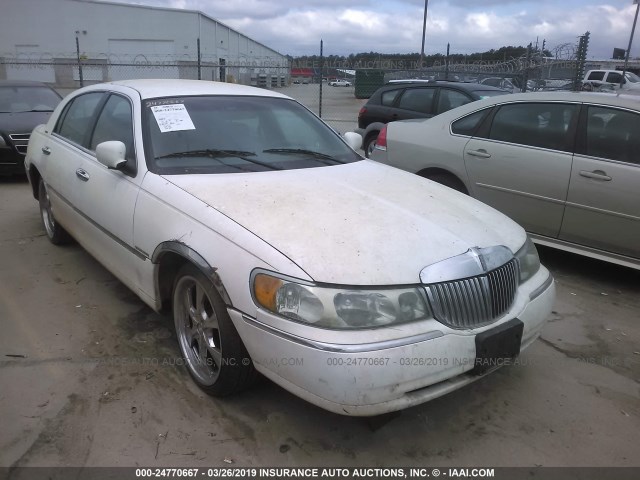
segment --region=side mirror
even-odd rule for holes
[[[107,141],[101,143],[96,146],[96,156],[98,161],[110,169],[119,169],[123,167],[126,162],[125,156],[126,154],[126,148],[123,142],[117,141]]]
[[[361,148],[362,146],[362,137],[360,134],[353,132],[347,132],[344,134],[344,138],[346,142],[352,149],[357,150]]]

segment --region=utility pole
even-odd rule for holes
[[[428,8],[428,0],[425,0],[424,13],[423,21],[422,42],[421,47],[420,64],[420,68],[423,69],[424,67],[424,50],[426,31],[427,12]]]
[[[76,29],[75,34],[76,49],[77,59],[78,69],[79,75],[79,79],[80,87],[84,87],[83,72],[80,51],[79,39],[80,31]]]
[[[628,48],[626,52],[625,60],[620,86],[622,86],[625,81],[625,77],[631,48],[635,30],[638,16],[638,12],[640,8],[640,4],[637,0],[632,1],[636,6],[636,10],[633,24],[629,41]]]

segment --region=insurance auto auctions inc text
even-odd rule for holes
[[[441,476],[454,478],[463,477],[473,478],[474,477],[494,477],[494,469],[488,468],[450,468],[441,470],[434,468],[261,468],[256,472],[258,477],[265,478],[378,478],[425,478],[429,477],[436,478]]]

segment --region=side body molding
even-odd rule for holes
[[[178,241],[167,241],[159,244],[154,251],[151,257],[152,263],[156,264],[160,263],[162,256],[168,253],[174,253],[184,258],[199,268],[212,282],[214,286],[227,306],[232,306],[231,300],[224,286],[220,277],[217,272],[217,268],[213,267],[199,254],[188,246]],[[158,286],[158,275],[159,269],[155,268],[156,284]]]

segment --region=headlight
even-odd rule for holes
[[[525,243],[515,255],[519,265],[520,275],[520,283],[523,283],[533,276],[540,269],[540,262],[537,250],[534,244],[528,236]]]
[[[422,294],[418,288],[379,289],[361,288],[338,288],[319,286],[306,282],[279,278],[265,273],[259,273],[254,276],[252,287],[254,300],[262,307],[274,313],[290,319],[323,328],[338,329],[348,329],[369,328],[409,322],[432,317]]]

